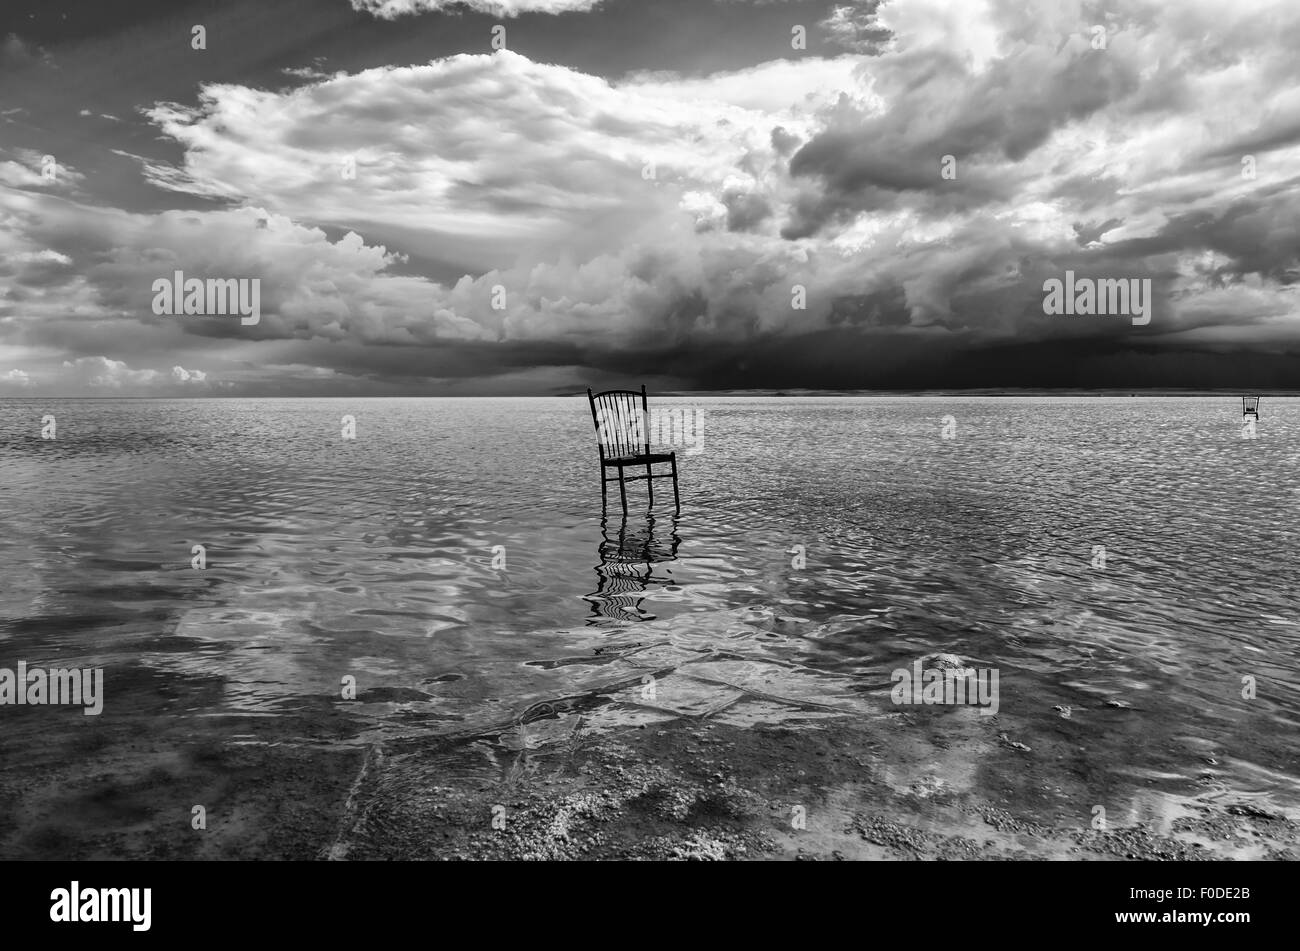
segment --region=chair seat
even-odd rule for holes
[[[602,460],[605,467],[615,466],[642,465],[660,462],[672,462],[676,456],[674,452],[668,453],[651,453],[609,458]]]

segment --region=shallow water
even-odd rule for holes
[[[669,482],[656,482],[658,506],[647,516],[643,482],[630,487],[630,517],[602,519],[593,434],[585,397],[540,399],[94,400],[1,401],[0,665],[105,667],[105,722],[118,710],[164,718],[209,741],[365,744],[378,737],[452,733],[502,748],[546,745],[554,709],[599,707],[601,727],[714,711],[739,723],[890,708],[890,672],[929,652],[944,651],[1000,672],[999,729],[1139,810],[1152,786],[1169,793],[1256,795],[1290,811],[1300,801],[1297,492],[1300,488],[1300,399],[1266,398],[1256,438],[1242,438],[1239,400],[1228,398],[691,398],[654,400],[654,406],[704,412],[700,451],[678,447],[683,511],[673,516]],[[335,735],[316,724],[355,677],[361,735]],[[82,724],[63,714],[21,721],[56,746]],[[673,671],[647,705],[644,676]],[[39,438],[43,415],[57,417],[56,439]],[[206,546],[206,569],[191,568],[192,545]],[[356,417],[356,439],[341,438],[342,416]],[[1243,677],[1255,678],[1257,696],[1243,698]],[[1057,707],[1071,708],[1069,743]],[[0,776],[24,767],[6,756]]]

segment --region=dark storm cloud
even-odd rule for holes
[[[758,338],[742,343],[717,341],[715,347],[686,352],[612,356],[601,366],[617,366],[629,380],[673,366],[695,389],[871,389],[926,390],[969,388],[1002,389],[1012,379],[1017,387],[1048,388],[1300,388],[1300,373],[1295,362],[1300,350],[1296,344],[1274,352],[1231,346],[1167,346],[1160,349],[1135,348],[1124,336],[1057,339],[970,346],[955,341],[929,338],[905,339],[895,334],[844,329],[823,331],[795,338]]]
[[[847,212],[891,208],[901,201],[900,193],[923,192],[953,196],[953,209],[1009,198],[1018,174],[1010,167],[1024,159],[1054,132],[1125,97],[1138,86],[1134,65],[1092,49],[1068,49],[1051,56],[1034,46],[991,65],[985,73],[975,78],[963,62],[943,53],[918,54],[915,81],[895,89],[889,110],[875,115],[848,107],[836,111],[827,127],[793,155],[789,168],[793,176],[817,179],[824,190],[819,200],[802,203],[792,236],[812,234],[830,219],[842,219]],[[958,182],[963,181],[963,166],[977,173],[966,172],[965,188],[956,188],[939,174],[942,159],[951,154],[958,164]]]
[[[1293,188],[1279,189],[1258,197],[1243,197],[1220,209],[1206,209],[1173,215],[1158,232],[1148,237],[1130,239],[1110,245],[1109,252],[1121,258],[1135,259],[1180,250],[1213,251],[1226,259],[1214,272],[1218,277],[1256,275],[1283,285],[1291,285],[1300,280],[1300,194]]]
[[[894,285],[876,292],[838,297],[833,300],[828,320],[832,325],[847,324],[854,326],[880,327],[885,326],[906,326],[910,321],[910,312],[907,306],[906,295],[901,285]]]
[[[1201,157],[1209,161],[1227,159],[1238,162],[1243,156],[1252,155],[1293,147],[1300,143],[1300,116],[1279,125],[1274,124],[1269,127],[1254,130],[1218,148],[1208,150],[1202,153]]]
[[[772,215],[772,208],[765,197],[758,194],[734,190],[724,192],[721,199],[727,210],[727,228],[731,231],[751,231]]]
[[[771,142],[774,149],[780,156],[789,156],[801,143],[801,139],[778,125],[771,130]]]
[[[1094,223],[1076,222],[1072,226],[1076,234],[1076,240],[1080,246],[1086,246],[1100,240],[1104,234],[1118,227],[1124,223],[1122,219],[1112,218],[1105,221]]]
[[[48,54],[39,47],[26,41],[20,35],[10,32],[0,40],[0,69],[7,70],[15,70],[22,67],[30,66],[48,58]]]

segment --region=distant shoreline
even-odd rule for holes
[[[993,389],[927,390],[681,390],[649,390],[651,398],[753,398],[757,399],[839,397],[872,398],[954,398],[977,397],[1016,398],[1036,397],[1049,398],[1072,397],[1123,398],[1218,398],[1239,399],[1244,396],[1255,396],[1265,399],[1300,397],[1300,390],[1186,390],[1164,389],[1142,390],[1086,389]],[[521,394],[469,394],[273,395],[159,395],[143,396],[121,395],[0,395],[0,401],[40,402],[54,400],[157,401],[300,400],[329,400],[344,401],[410,399],[529,399],[586,398],[586,390],[551,393]]]
[[[1167,397],[1204,398],[1256,396],[1263,398],[1300,396],[1300,390],[1186,390],[1166,389],[1138,390],[1098,389],[1025,389],[890,390],[694,390],[663,390],[652,395],[663,397],[715,396],[771,398],[782,397],[786,398],[840,396],[857,397],[968,397],[972,396],[995,397],[1042,397],[1087,396],[1120,398],[1141,397]],[[577,393],[559,393],[555,396],[586,396],[585,391]]]

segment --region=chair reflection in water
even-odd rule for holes
[[[602,535],[598,550],[600,562],[594,569],[598,576],[597,590],[584,598],[593,606],[589,624],[600,624],[614,621],[645,620],[653,617],[640,607],[650,588],[676,585],[668,566],[676,560],[680,539],[676,532],[674,519],[666,536],[661,529],[656,535],[656,520],[652,513],[636,518],[630,529],[628,517],[602,519]]]
[[[650,452],[650,430],[646,390],[643,384],[640,391],[624,390],[610,390],[595,394],[587,390],[591,411],[597,434],[600,463],[603,509],[607,502],[607,483],[618,480],[623,513],[628,514],[625,481],[647,481],[650,507],[654,504],[653,479],[672,478],[676,512],[680,513],[676,457],[675,452],[655,453]],[[645,475],[625,476],[625,468],[645,467]],[[652,465],[666,463],[672,467],[669,472],[654,473]],[[616,469],[616,475],[606,476],[608,469]]]
[[[1259,396],[1250,396],[1248,397],[1243,397],[1243,419],[1248,418],[1252,418],[1258,420],[1259,416],[1258,412]]]

